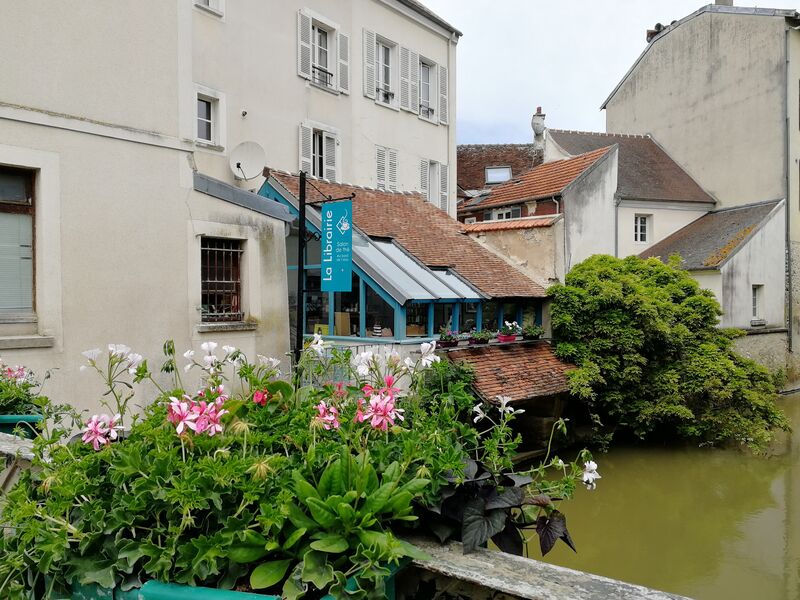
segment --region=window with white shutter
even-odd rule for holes
[[[345,94],[349,94],[350,90],[350,37],[340,32],[337,37],[338,43],[338,87],[339,91]]]
[[[439,171],[440,182],[439,191],[439,208],[446,212],[448,211],[449,183],[448,166],[444,164],[439,164]]]
[[[409,49],[401,46],[399,49],[400,65],[400,70],[399,74],[400,80],[400,108],[404,110],[412,110],[410,91],[410,87],[411,83],[410,78],[410,53]]]
[[[299,131],[299,169],[308,174],[313,174],[312,162],[314,130],[309,126],[304,124],[300,124]]]
[[[298,75],[308,80],[312,79],[312,18],[301,9],[298,13]]]
[[[0,314],[33,313],[33,307],[33,185],[34,177],[32,172],[19,169],[0,168]]]
[[[363,95],[372,99],[376,99],[376,36],[374,32],[365,29],[363,32]]]
[[[323,177],[331,181],[337,181],[336,137],[333,133],[325,132],[323,133],[324,145],[324,166]]]
[[[387,152],[388,172],[387,173],[388,177],[387,186],[390,191],[397,191],[397,182],[398,160],[397,150],[389,148]]]
[[[387,149],[381,146],[376,146],[376,188],[380,190],[386,189],[387,173]]]
[[[376,185],[377,189],[393,191],[397,191],[397,175],[398,165],[397,150],[380,146],[376,146]]]
[[[394,45],[382,39],[376,40],[376,56],[375,79],[376,86],[377,102],[390,106],[394,105],[395,92],[394,75],[395,66]]]
[[[439,87],[438,91],[439,101],[439,122],[443,124],[447,124],[449,119],[448,92],[449,81],[448,80],[448,70],[444,65],[439,65],[438,69],[439,73]]]
[[[331,130],[320,124],[305,122],[300,124],[299,131],[299,163],[300,169],[310,175],[334,181],[338,180],[339,173],[338,169],[337,144],[338,136],[335,130]]]
[[[419,76],[419,82],[418,113],[421,117],[436,124],[435,116],[437,99],[436,94],[436,68],[435,63],[422,59],[418,62]]]
[[[427,201],[429,198],[429,180],[430,162],[426,159],[422,159],[420,162],[420,192]]]

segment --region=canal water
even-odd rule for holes
[[[731,450],[688,448],[616,448],[595,457],[601,477],[595,490],[578,489],[575,498],[561,504],[579,553],[575,554],[561,542],[542,560],[535,532],[529,544],[529,557],[702,600],[800,600],[800,395],[787,396],[779,401],[792,422],[796,434],[782,436],[766,458]]]

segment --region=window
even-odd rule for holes
[[[504,182],[510,180],[512,174],[511,167],[503,166],[505,167],[487,167],[485,170],[485,184],[495,184]]]
[[[225,0],[194,0],[194,5],[199,8],[211,13],[219,17],[223,16],[224,12],[224,4]]]
[[[397,191],[397,171],[398,167],[397,156],[397,150],[380,146],[376,146],[376,188],[382,190]]]
[[[212,118],[212,100],[204,97],[198,96],[197,101],[197,139],[212,142],[213,138],[212,133],[213,129]]]
[[[449,205],[449,172],[448,165],[425,159],[422,159],[420,163],[420,193],[430,202],[436,205],[441,209],[447,212]]]
[[[320,130],[314,130],[313,133],[312,158],[312,167],[311,174],[319,177],[323,177],[324,171],[324,133]]]
[[[517,218],[521,218],[521,207],[515,206],[516,207],[511,207],[499,209],[492,211],[491,220],[501,220]]]
[[[392,104],[394,96],[392,81],[392,47],[381,41],[376,41],[376,90],[378,102],[385,104]]]
[[[224,147],[225,132],[224,127],[224,94],[216,90],[196,84],[196,141],[202,144]]]
[[[202,322],[241,321],[243,317],[241,302],[241,266],[242,242],[238,240],[208,237],[203,236],[201,240],[201,288]]]
[[[420,60],[419,67],[419,92],[420,96],[419,109],[420,116],[427,119],[432,119],[434,114],[434,109],[432,105],[433,98],[432,87],[432,75],[433,65]]]
[[[300,170],[316,177],[327,179],[331,181],[337,181],[337,151],[338,139],[337,134],[321,125],[310,123],[304,123],[299,126]]]
[[[464,224],[473,224],[477,222],[477,218],[475,217],[468,217],[464,219]]]
[[[421,303],[410,303],[406,309],[406,337],[428,337],[428,332],[429,304]]]
[[[393,337],[394,317],[394,310],[378,293],[374,291],[370,285],[365,285],[366,309],[366,335],[369,337]]]
[[[312,80],[316,83],[330,87],[334,86],[334,76],[332,70],[332,65],[329,64],[329,31],[314,23],[312,26]]]
[[[30,314],[34,311],[33,294],[34,262],[33,257],[33,221],[34,213],[33,192],[34,172],[25,170],[0,167],[0,314]]]
[[[634,241],[638,243],[648,243],[648,230],[650,222],[650,215],[635,215],[634,220]]]
[[[755,320],[761,318],[761,298],[763,287],[763,285],[752,285],[752,318]]]
[[[322,15],[305,8],[298,11],[297,32],[297,71],[299,76],[329,91],[349,94],[350,74],[350,37],[339,30],[339,26]]]
[[[438,334],[441,328],[452,331],[457,330],[457,325],[453,320],[454,304],[442,304],[438,303],[434,305],[434,334]]]

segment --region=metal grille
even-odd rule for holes
[[[202,321],[209,322],[232,321],[240,321],[244,318],[241,309],[241,275],[240,265],[242,249],[240,240],[203,237],[201,243],[201,283]]]

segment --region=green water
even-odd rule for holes
[[[792,421],[796,433],[777,441],[769,457],[756,457],[733,450],[617,448],[595,457],[602,477],[595,491],[579,490],[575,498],[561,505],[579,553],[575,554],[560,542],[544,561],[703,600],[800,600],[800,394],[782,399],[781,404]],[[530,548],[530,558],[541,559],[535,533]]]

